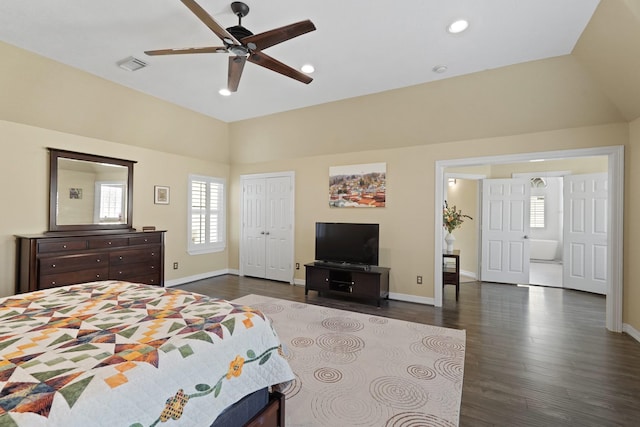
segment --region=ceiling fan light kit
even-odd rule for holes
[[[459,19],[450,24],[448,28],[448,32],[452,34],[458,34],[463,32],[468,29],[469,25],[468,21],[463,19]]]
[[[145,54],[152,56],[157,55],[191,54],[202,53],[230,53],[235,56],[229,56],[227,89],[229,93],[237,91],[244,66],[247,61],[268,69],[306,84],[310,83],[313,79],[306,74],[291,67],[265,54],[263,50],[275,45],[315,30],[315,26],[309,19],[257,34],[254,34],[242,25],[242,18],[249,14],[249,6],[242,2],[231,2],[231,9],[238,18],[238,25],[224,28],[197,3],[193,0],[179,0],[188,8],[223,42],[224,46],[197,48],[168,49],[145,51]]]

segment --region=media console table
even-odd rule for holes
[[[389,293],[389,274],[390,268],[385,267],[373,266],[363,268],[348,266],[338,266],[328,263],[314,263],[305,264],[305,295],[308,295],[308,290],[314,290],[321,294],[325,292],[335,295],[348,295],[365,299],[375,299],[379,308],[381,303],[382,299],[388,299]]]

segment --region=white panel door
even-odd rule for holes
[[[529,284],[529,258],[530,246],[528,238],[529,230],[530,194],[530,184],[528,179],[483,179],[482,208],[482,232],[481,245],[482,249],[481,274],[482,281],[518,284]]]
[[[291,180],[289,176],[269,178],[266,181],[266,217],[265,221],[266,251],[266,271],[265,278],[273,280],[288,281],[292,280],[292,238],[291,197]]]
[[[241,274],[256,277],[274,280],[292,282],[293,276],[293,177],[289,175],[275,176],[266,176],[255,175],[241,178],[243,195],[242,210]]]
[[[243,238],[243,270],[244,274],[257,277],[265,277],[266,241],[265,228],[265,202],[266,204],[265,181],[264,177],[256,179],[247,179],[243,181],[243,210],[242,214]]]
[[[608,182],[606,173],[565,176],[564,195],[564,202],[565,222],[564,226],[563,281],[563,287],[601,294],[607,294],[607,273],[608,232],[607,228],[608,220]]]

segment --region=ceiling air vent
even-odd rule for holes
[[[148,64],[141,60],[131,56],[116,62],[119,67],[129,71],[136,71],[147,66]]]

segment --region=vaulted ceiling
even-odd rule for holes
[[[251,13],[242,20],[243,25],[257,33],[305,19],[312,19],[318,30],[269,48],[268,54],[296,68],[307,62],[315,65],[314,82],[306,85],[252,64],[246,66],[237,93],[225,98],[218,95],[218,89],[226,85],[228,54],[177,55],[158,57],[147,57],[143,52],[151,49],[222,45],[221,41],[179,0],[112,0],[36,2],[17,0],[3,0],[0,4],[0,40],[142,92],[221,120],[231,122],[376,93],[430,83],[493,69],[572,54],[601,87],[627,120],[640,116],[640,85],[635,77],[640,69],[638,0],[469,0],[345,1],[301,2],[293,0],[247,1]],[[228,2],[217,0],[198,0],[199,4],[224,27],[238,24]],[[116,61],[132,55],[148,63],[148,67],[132,72],[118,68]],[[469,19],[470,29],[454,36],[446,31],[448,25],[457,18]],[[436,66],[447,66],[443,74],[432,71]]]

